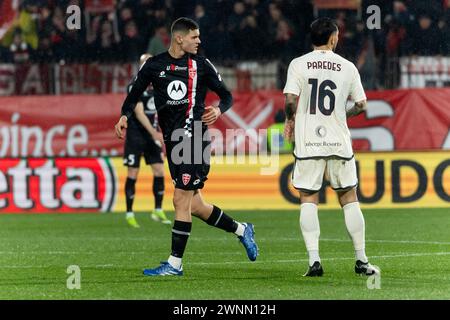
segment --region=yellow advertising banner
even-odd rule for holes
[[[397,152],[387,153],[369,152],[356,154],[359,179],[358,195],[362,208],[448,207],[450,212],[450,152],[445,151],[437,152]],[[270,157],[250,156],[238,156],[231,158],[212,158],[209,177],[202,192],[206,200],[224,209],[297,209],[299,205],[299,194],[292,186],[290,180],[294,157],[290,154]],[[153,178],[151,169],[142,161],[137,184],[134,207],[134,211],[149,211],[153,209],[154,203],[152,191]],[[116,202],[113,211],[125,212],[125,201],[124,188],[127,172],[120,158],[111,158],[111,163],[116,173],[117,193]],[[335,193],[325,182],[320,194],[321,208],[340,208]],[[166,162],[164,210],[173,210],[172,200],[173,186]]]

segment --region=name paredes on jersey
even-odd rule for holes
[[[320,69],[336,71],[341,71],[341,64],[328,61],[315,61],[313,62],[307,62],[307,68],[310,69]]]

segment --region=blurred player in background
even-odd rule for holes
[[[119,138],[123,138],[123,129],[127,127],[127,119],[132,113],[139,98],[151,82],[153,85],[157,112],[160,126],[163,132],[170,172],[175,186],[173,201],[175,212],[175,219],[172,231],[172,251],[168,259],[155,269],[144,269],[144,275],[150,276],[183,275],[182,259],[192,226],[192,214],[210,225],[235,234],[246,249],[248,258],[252,261],[256,260],[258,248],[254,240],[254,229],[252,224],[237,222],[216,206],[204,201],[201,192],[210,169],[210,149],[211,141],[208,134],[208,126],[214,123],[222,113],[226,112],[232,105],[232,96],[213,64],[207,59],[197,54],[200,41],[199,25],[193,20],[186,18],[179,18],[171,26],[171,44],[168,51],[151,58],[141,67],[133,86],[122,106],[122,115],[116,125],[116,133]],[[219,106],[204,106],[208,87],[220,97]]]
[[[141,96],[133,114],[128,120],[128,125],[126,138],[124,146],[123,164],[129,168],[125,185],[126,209],[126,219],[129,225],[135,228],[140,228],[134,216],[133,207],[135,192],[135,186],[138,176],[141,156],[143,155],[147,165],[150,165],[153,173],[153,183],[154,209],[151,215],[152,219],[167,224],[171,224],[171,222],[166,216],[162,208],[162,204],[164,193],[164,164],[162,149],[162,137],[161,133],[157,131],[158,125],[156,110],[154,100],[153,91],[146,89]],[[140,59],[141,67],[151,55],[147,54],[143,54]],[[132,83],[128,87],[128,93],[132,88]]]
[[[319,240],[320,230],[318,216],[318,192],[321,188],[324,176],[329,180],[332,188],[336,191],[344,213],[346,227],[353,241],[356,259],[355,270],[357,274],[372,275],[380,271],[370,264],[365,253],[365,224],[356,193],[358,181],[351,139],[346,119],[364,112],[366,108],[366,97],[357,68],[349,61],[334,53],[338,40],[339,31],[337,25],[329,18],[319,18],[311,24],[311,38],[314,48],[312,52],[295,59],[290,63],[284,93],[286,97],[285,109],[286,113],[285,138],[295,141],[295,163],[292,180],[294,187],[299,190],[301,203],[300,218],[300,226],[309,256],[309,268],[304,276],[322,276],[323,270],[319,254]],[[347,111],[346,105],[349,95],[356,103]]]

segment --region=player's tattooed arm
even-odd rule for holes
[[[295,116],[297,106],[297,102],[298,96],[293,94],[285,94],[285,111],[286,117],[284,131],[284,136],[288,141],[292,141],[294,140]]]
[[[359,115],[365,111],[367,107],[367,102],[366,100],[362,100],[362,101],[355,102],[354,106],[347,110],[346,113],[346,117],[348,118]]]
[[[285,109],[286,119],[289,120],[294,120],[294,118],[297,106],[297,102],[298,96],[291,94],[287,93],[289,94],[285,94]]]

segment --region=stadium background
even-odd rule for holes
[[[222,140],[223,146],[242,154],[234,164],[214,164],[205,192],[207,199],[228,210],[285,209],[298,210],[298,197],[289,184],[290,169],[293,159],[288,149],[268,158],[249,152],[250,145],[256,141],[266,144],[265,130],[283,121],[284,99],[282,93],[287,66],[291,59],[309,51],[308,26],[317,16],[333,16],[340,27],[340,40],[337,52],[355,63],[360,72],[369,101],[368,112],[349,121],[359,165],[360,188],[359,194],[363,208],[442,208],[444,213],[450,213],[450,0],[361,1],[211,0],[61,1],[41,0],[3,1],[0,5],[0,213],[64,213],[125,212],[124,190],[126,170],[122,163],[123,142],[115,138],[113,128],[118,118],[126,87],[137,70],[137,59],[145,51],[155,54],[165,50],[169,42],[169,24],[176,17],[187,16],[196,20],[201,27],[202,52],[212,60],[233,92],[236,104],[213,126],[226,135],[226,129],[244,129],[244,136]],[[150,170],[141,165],[134,210],[148,212],[153,207]],[[66,8],[74,4],[81,7],[81,30],[68,30]],[[381,29],[367,29],[368,5],[381,7]],[[322,208],[339,208],[332,190],[324,186],[321,195]],[[172,210],[171,195],[173,188],[167,170],[164,209]],[[263,175],[260,170],[277,163],[276,173]],[[216,96],[208,95],[208,102],[217,103]]]

